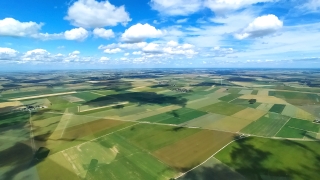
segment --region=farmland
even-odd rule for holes
[[[315,120],[320,119],[318,98],[320,90],[316,87],[302,87],[306,85],[297,81],[288,84],[288,79],[291,75],[302,81],[307,77],[317,79],[312,75],[291,74],[283,76],[284,71],[269,70],[266,77],[257,70],[230,71],[226,70],[149,70],[145,69],[140,71],[78,71],[46,73],[27,73],[4,75],[0,79],[0,158],[5,161],[0,162],[0,179],[17,179],[28,176],[32,179],[161,179],[210,179],[218,177],[222,179],[273,179],[278,176],[287,179],[318,179],[317,168],[319,163],[317,150],[320,138],[320,124]],[[300,156],[305,158],[291,158]]]
[[[219,160],[232,168],[249,179],[256,179],[260,177],[271,179],[275,179],[279,178],[286,179],[316,179],[320,178],[318,171],[319,160],[316,158],[320,156],[318,149],[320,146],[320,142],[308,142],[284,140],[276,140],[261,138],[254,138],[252,137],[233,142],[231,145],[225,148],[214,156]],[[305,157],[303,158],[292,158],[294,157]]]

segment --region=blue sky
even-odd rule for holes
[[[104,0],[75,0],[67,1],[57,0],[53,1],[33,0],[1,0],[0,5],[0,70],[41,69],[131,68],[194,67],[206,67],[211,68],[228,67],[237,68],[253,67],[308,68],[320,68],[320,32],[320,0],[156,0]]]

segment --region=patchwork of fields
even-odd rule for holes
[[[225,179],[309,179],[318,178],[320,127],[314,120],[319,118],[319,96],[316,92],[281,90],[278,85],[271,82],[256,82],[226,81],[221,85],[220,76],[185,74],[177,78],[172,75],[144,79],[126,78],[119,80],[98,80],[94,78],[74,85],[70,82],[52,89],[51,86],[27,87],[3,93],[0,98],[0,159],[7,159],[0,165],[0,179],[11,179],[29,176],[44,179],[154,179]]]

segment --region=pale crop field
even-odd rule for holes
[[[298,108],[292,105],[286,105],[286,106],[282,112],[281,114],[286,116],[295,117],[296,113],[296,112],[298,109]]]
[[[249,108],[247,108],[234,114],[231,116],[234,117],[243,119],[247,119],[253,121],[254,121],[258,119],[267,113],[268,112],[260,110]]]
[[[218,120],[227,117],[224,115],[209,113],[207,114],[199,117],[187,122],[181,125],[184,125],[182,126],[195,127],[199,127],[211,129],[209,127],[210,123],[211,124]]]
[[[263,104],[259,105],[256,109],[265,111],[269,111],[274,104]]]
[[[312,122],[315,118],[313,115],[299,108],[297,108],[296,113],[294,117],[305,120],[312,120]]]
[[[78,92],[74,91],[71,91],[73,92],[58,93],[48,94],[35,96],[31,96],[19,98],[9,99],[12,101],[18,101],[30,99],[40,98],[44,97],[57,96],[69,94],[74,94]]]
[[[269,90],[259,90],[257,95],[266,96],[270,95],[269,94]]]
[[[251,94],[253,90],[244,89],[240,91],[239,94]]]
[[[259,94],[257,95],[243,95],[238,98],[243,99],[255,99],[258,100],[256,101],[260,103],[275,104],[288,104],[285,100],[272,96],[259,95]]]

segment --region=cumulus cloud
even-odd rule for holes
[[[75,51],[74,51],[68,55],[79,55],[80,53],[81,52],[77,50]]]
[[[47,50],[43,49],[36,49],[28,51],[22,56],[22,60],[25,61],[46,61],[48,58],[50,54]]]
[[[64,34],[65,38],[65,39],[70,40],[74,40],[81,41],[85,40],[88,36],[88,34],[89,34],[87,30],[81,27],[79,28],[75,28],[71,30],[67,31],[66,30]]]
[[[68,14],[65,19],[70,21],[74,25],[80,27],[91,28],[95,28],[109,26],[115,26],[120,23],[124,25],[131,21],[129,15],[126,11],[124,6],[117,7],[111,4],[108,0],[104,1],[86,0],[78,0],[70,6],[68,10]]]
[[[224,14],[228,12],[237,10],[254,4],[268,2],[272,2],[277,0],[205,0],[204,2],[204,6],[207,7],[213,11],[217,14]]]
[[[114,31],[113,33],[112,29],[109,29],[107,30],[103,28],[96,28],[93,30],[93,34],[97,37],[100,37],[106,39],[108,39],[114,37]]]
[[[192,14],[196,12],[200,9],[202,5],[202,1],[200,0],[151,0],[150,4],[152,8],[153,9],[157,11],[161,14],[170,16],[185,15],[183,16]]]
[[[164,33],[160,30],[159,30],[152,26],[146,23],[147,24],[142,24],[138,23],[138,24],[132,26],[126,30],[125,31],[122,35],[122,39],[123,41],[133,43],[140,42],[148,38],[157,38],[161,37]]]
[[[266,15],[258,17],[252,21],[249,25],[240,32],[235,34],[236,39],[254,38],[261,37],[275,33],[277,31],[282,28],[283,24],[283,22],[282,21],[278,19],[278,17],[272,14],[268,14],[270,15]]]
[[[147,46],[142,49],[145,53],[161,53],[162,51],[159,46],[158,44],[153,43],[149,43]]]
[[[118,53],[122,51],[120,48],[116,48],[112,49],[106,49],[105,48],[104,53],[113,54]]]
[[[100,58],[100,61],[107,61],[111,59],[109,58],[104,56]]]
[[[2,20],[0,20],[0,36],[22,37],[24,37],[34,35],[39,33],[37,32],[41,29],[42,25],[41,23],[39,24],[36,23],[31,21],[29,22],[21,22],[12,18],[6,18]]]
[[[178,46],[178,42],[174,41],[170,40],[172,41],[170,41],[166,44],[171,47],[175,47]]]
[[[1,47],[0,48],[0,60],[10,60],[16,57],[18,57],[16,56],[20,53],[19,52],[11,48]]]

